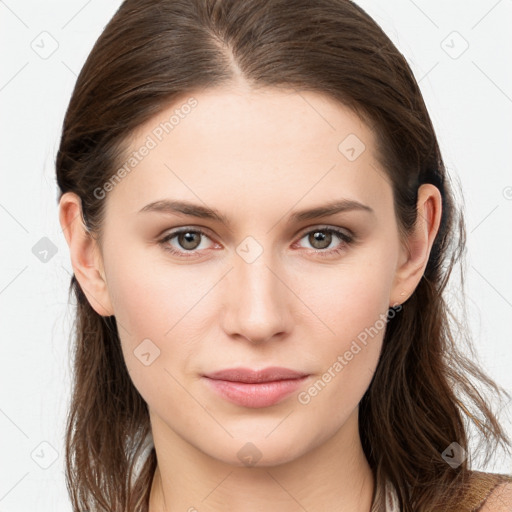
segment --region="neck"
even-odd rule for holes
[[[338,512],[370,512],[375,484],[372,471],[363,452],[358,431],[356,410],[340,430],[323,443],[291,461],[278,465],[262,467],[242,467],[225,463],[209,456],[188,443],[165,425],[159,417],[151,417],[153,436],[158,463],[153,480],[150,496],[149,512],[166,512],[177,510],[192,512],[218,512],[228,510],[236,510],[242,512],[272,511],[289,512],[300,510],[311,512],[334,510]]]

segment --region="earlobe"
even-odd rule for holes
[[[424,274],[435,238],[438,232],[441,218],[442,198],[439,189],[431,184],[422,184],[418,190],[417,213],[417,221],[400,252],[400,260],[395,275],[390,301],[390,305],[394,303],[403,303],[411,296]]]
[[[71,261],[75,276],[93,309],[101,316],[110,316],[114,314],[106,283],[101,254],[97,242],[89,232],[83,222],[81,210],[81,200],[75,193],[67,192],[61,198],[59,205],[59,221],[70,250]]]

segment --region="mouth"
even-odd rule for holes
[[[308,378],[310,374],[280,367],[271,367],[261,370],[255,370],[244,368],[234,368],[211,373],[203,376],[210,388],[218,395],[232,403],[249,408],[257,408],[266,407],[277,404],[299,388]]]

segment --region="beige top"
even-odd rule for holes
[[[472,471],[469,476],[464,497],[454,507],[450,509],[453,512],[478,512],[497,486],[503,483],[507,483],[512,484],[512,475],[498,474],[488,473],[480,471]],[[394,487],[387,479],[383,487],[378,485],[370,512],[400,512],[398,496]]]

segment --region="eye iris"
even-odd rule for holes
[[[328,232],[324,231],[316,231],[311,233],[309,237],[309,241],[311,245],[317,249],[323,249],[329,246],[331,242],[332,238],[332,234]],[[318,247],[314,244],[317,242],[320,242],[321,247]]]
[[[199,233],[192,232],[183,232],[178,234],[178,240],[180,245],[185,249],[196,249],[199,244]],[[194,239],[193,241],[194,237],[198,238],[195,242]]]

